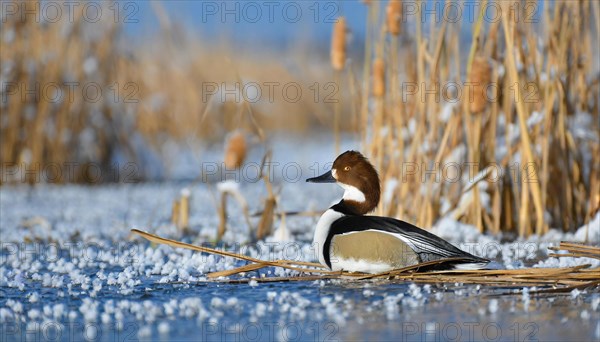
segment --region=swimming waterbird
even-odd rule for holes
[[[320,176],[307,179],[306,182],[319,183],[336,183],[345,190],[341,200],[326,211],[319,219],[314,235],[314,243],[317,249],[320,263],[333,271],[342,270],[352,272],[378,273],[413,265],[424,262],[452,258],[460,258],[462,260],[443,264],[439,267],[450,269],[481,269],[490,261],[463,251],[437,236],[406,222],[388,217],[365,215],[375,209],[380,199],[380,182],[377,172],[370,162],[358,151],[346,151],[335,159],[331,170]]]

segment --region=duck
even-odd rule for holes
[[[410,223],[389,217],[367,215],[377,207],[381,195],[380,180],[376,170],[366,157],[357,151],[349,150],[336,157],[330,170],[319,176],[306,179],[308,183],[335,183],[344,190],[341,200],[326,210],[318,220],[314,233],[313,242],[320,264],[333,271],[355,272],[374,274],[386,272],[426,262],[454,258],[447,262],[441,263],[434,269],[460,269],[464,270],[485,268],[490,261],[463,251],[441,238]]]

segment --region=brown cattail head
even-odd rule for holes
[[[387,32],[393,35],[397,35],[401,32],[402,24],[402,2],[399,0],[390,0],[386,9],[386,18],[387,28]]]
[[[471,113],[480,113],[485,109],[488,101],[487,89],[491,81],[492,67],[487,58],[482,56],[478,56],[473,59],[469,78],[469,82],[471,82],[473,91],[473,98],[468,98],[469,106]]]
[[[385,64],[384,60],[380,58],[376,58],[373,63],[373,95],[376,97],[383,97],[385,93],[385,87],[386,83],[385,80]]]
[[[236,131],[231,133],[227,139],[225,151],[224,162],[226,169],[236,169],[240,167],[245,160],[247,148],[246,141],[244,134],[240,131]]]
[[[346,59],[346,21],[345,17],[339,17],[334,25],[331,46],[331,63],[334,70],[342,70],[344,67]]]

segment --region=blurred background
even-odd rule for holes
[[[156,181],[218,182],[224,179],[203,177],[205,163],[216,163],[219,169],[241,170],[248,161],[262,165],[284,148],[287,161],[294,161],[295,146],[316,141],[313,158],[330,161],[347,145],[364,152],[378,168],[385,196],[376,214],[394,216],[427,228],[443,217],[451,217],[492,233],[504,231],[520,235],[543,234],[552,226],[568,231],[587,223],[597,211],[600,200],[600,129],[599,4],[595,1],[388,1],[3,1],[0,41],[1,139],[2,184],[141,182]],[[303,169],[311,162],[302,160]]]

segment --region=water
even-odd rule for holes
[[[93,322],[80,319],[39,322],[39,327],[30,323],[3,322],[1,331],[4,340],[101,340],[256,341],[273,340],[296,341],[338,341],[342,340],[415,341],[431,340],[436,341],[522,341],[593,340],[598,329],[598,313],[590,308],[591,295],[574,298],[567,296],[522,300],[521,296],[489,297],[495,289],[480,289],[476,286],[423,287],[405,283],[325,281],[260,284],[256,287],[245,284],[194,283],[190,284],[157,284],[155,279],[145,278],[129,295],[120,295],[109,287],[98,292],[94,301],[107,312],[113,303],[124,316],[120,321]],[[73,293],[64,297],[58,295],[59,290],[49,290],[33,284],[27,289],[38,291],[44,305],[66,304],[67,310],[80,311],[88,297],[84,294]],[[4,288],[0,306],[4,307],[7,300],[22,300],[23,292]],[[33,303],[25,305],[25,310],[41,306]]]

